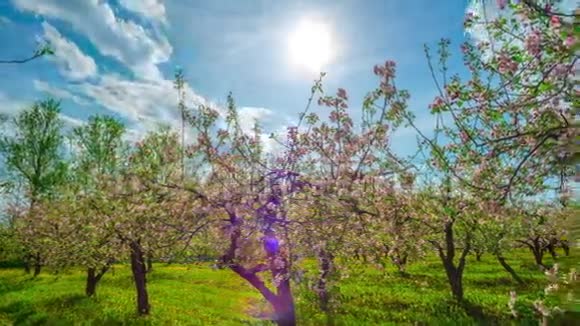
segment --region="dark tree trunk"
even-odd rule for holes
[[[481,257],[483,256],[484,252],[482,251],[477,251],[475,252],[476,260],[476,261],[481,262]]]
[[[462,281],[462,277],[463,271],[454,266],[453,262],[445,261],[443,263],[446,273],[451,290],[453,296],[458,302],[462,302],[464,297]]]
[[[31,271],[30,264],[29,260],[25,260],[24,263],[24,270],[26,274],[30,274]]]
[[[564,250],[565,256],[569,256],[570,246],[569,248],[568,241],[566,240],[561,240],[560,243],[563,250]]]
[[[87,271],[87,276],[85,292],[88,297],[90,297],[94,295],[95,294],[97,282],[96,277],[96,273],[95,268],[88,268]]]
[[[546,247],[551,256],[554,260],[557,260],[558,256],[555,249],[559,242],[557,239],[553,238],[551,238],[548,243]]]
[[[355,249],[353,255],[354,259],[359,260],[361,260],[361,255],[359,253],[359,249]]]
[[[262,295],[272,307],[275,313],[275,322],[281,326],[295,326],[296,322],[295,309],[293,295],[291,291],[289,279],[282,280],[277,287],[277,293],[272,292],[264,283],[257,274],[257,272],[271,270],[270,267],[264,264],[259,265],[251,269],[244,268],[243,266],[236,264],[231,264],[230,269],[243,278],[262,294]]]
[[[444,229],[445,241],[445,248],[443,248],[439,245],[436,246],[441,260],[444,267],[451,290],[453,296],[459,303],[463,303],[464,298],[464,294],[462,281],[463,273],[466,261],[466,257],[470,250],[471,243],[469,234],[462,250],[460,258],[457,265],[455,265],[454,258],[456,253],[456,249],[454,241],[454,231],[453,229],[454,221],[446,222]]]
[[[41,267],[40,263],[35,263],[34,268],[34,270],[33,277],[37,277],[40,273],[41,271]]]
[[[98,272],[97,272],[95,268],[88,268],[87,271],[87,278],[85,292],[88,297],[90,297],[94,296],[96,292],[96,288],[98,283],[107,271],[109,267],[108,265],[104,267]]]
[[[33,277],[37,277],[40,274],[42,266],[42,263],[40,254],[36,254],[34,257],[34,268]]]
[[[152,271],[153,265],[152,259],[150,255],[148,255],[147,258],[147,267],[146,272],[149,273]]]
[[[543,264],[543,260],[544,250],[538,247],[532,247],[531,250],[533,254],[536,265],[543,269],[547,269],[547,267]]]
[[[319,276],[316,285],[316,289],[319,300],[320,307],[323,312],[328,313],[330,309],[330,295],[328,287],[328,281],[331,275],[333,263],[333,256],[324,249],[320,249],[318,252]]]
[[[391,262],[397,267],[398,271],[398,273],[402,276],[407,276],[406,270],[406,266],[408,257],[407,253],[402,255],[398,252],[394,255],[396,256],[391,256]]]
[[[291,291],[290,282],[289,280],[285,280],[277,287],[278,291],[275,302],[273,304],[274,309],[276,313],[276,321],[277,325],[282,326],[296,326],[296,319],[294,302],[293,295]]]
[[[276,323],[280,326],[296,326],[296,320],[294,299],[290,284],[290,267],[289,262],[285,256],[281,254],[278,250],[274,251],[266,250],[269,261],[268,267],[274,280],[280,280],[276,286],[277,292],[273,299],[270,302],[272,305],[276,314]]]
[[[271,305],[275,313],[275,321],[278,326],[296,326],[296,320],[294,300],[290,284],[290,263],[285,255],[280,252],[279,243],[275,235],[269,232],[265,234],[264,241],[264,250],[267,254],[268,260],[268,264],[259,264],[251,268],[247,268],[235,262],[236,252],[239,248],[238,241],[241,236],[241,231],[240,229],[241,221],[234,212],[228,212],[233,229],[230,233],[230,246],[221,258],[221,263],[226,265],[234,272],[251,284]],[[270,271],[272,279],[276,282],[276,293],[266,286],[258,273]]]
[[[149,303],[147,290],[146,285],[146,269],[144,255],[140,243],[136,241],[132,241],[130,244],[131,254],[130,258],[131,262],[131,267],[135,285],[137,294],[137,311],[139,315],[148,315],[150,311],[150,307]]]
[[[523,280],[519,277],[515,271],[507,262],[504,257],[500,254],[496,254],[496,257],[499,262],[502,266],[511,276],[519,285],[524,284]]]

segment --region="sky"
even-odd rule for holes
[[[330,35],[329,48],[332,59],[321,68],[327,75],[323,87],[332,94],[339,86],[348,90],[352,110],[358,110],[365,94],[378,85],[372,67],[389,59],[397,62],[397,86],[411,92],[410,108],[416,115],[419,128],[429,132],[435,123],[427,107],[437,93],[423,51],[424,43],[434,48],[441,37],[449,38],[452,43],[451,71],[460,72],[464,70],[458,49],[467,36],[463,28],[463,17],[471,1],[396,0],[288,1],[248,0],[244,1],[143,0],[0,0],[0,60],[28,57],[42,40],[49,41],[56,54],[21,65],[0,65],[0,112],[14,114],[40,99],[54,97],[62,101],[62,116],[69,126],[79,125],[93,114],[110,114],[124,121],[135,139],[161,123],[175,125],[180,117],[176,108],[177,96],[173,86],[174,71],[183,69],[188,83],[187,98],[189,105],[203,104],[222,107],[230,90],[239,106],[243,122],[249,124],[258,118],[266,133],[281,131],[297,121],[298,114],[304,110],[316,73],[296,63],[290,55],[289,42],[302,21],[323,23]],[[412,130],[402,129],[392,139],[392,149],[403,155],[412,154],[417,144]]]

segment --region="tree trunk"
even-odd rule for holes
[[[459,302],[463,302],[464,296],[462,281],[462,270],[460,270],[454,266],[453,262],[445,261],[444,266],[453,297]]]
[[[404,276],[409,276],[406,272],[406,267],[408,255],[406,254],[401,255],[398,251],[395,255],[390,257],[392,262],[397,268],[399,275]]]
[[[290,286],[290,280],[283,280],[278,287],[278,292],[275,300],[272,304],[274,308],[276,315],[276,321],[277,325],[282,326],[296,326],[296,319],[294,301]]]
[[[569,256],[570,246],[569,248],[568,241],[566,240],[561,240],[560,243],[564,251],[565,255],[565,256]]]
[[[280,280],[276,285],[277,292],[273,299],[270,301],[276,313],[276,323],[280,326],[296,326],[296,320],[294,300],[290,284],[290,266],[287,258],[278,252],[267,251],[269,262],[269,267],[273,280]]]
[[[88,268],[87,271],[87,276],[85,292],[88,297],[92,297],[95,294],[97,282],[96,277],[96,273],[95,268]]]
[[[519,277],[515,271],[507,262],[504,257],[500,254],[496,254],[496,257],[499,262],[502,266],[512,277],[519,285],[524,284],[523,280]]]
[[[34,268],[34,270],[33,277],[37,277],[40,274],[41,270],[41,265],[39,263],[35,263]]]
[[[149,273],[152,271],[153,265],[151,256],[148,255],[147,260],[147,267],[146,272]]]
[[[132,272],[137,293],[137,311],[139,315],[148,315],[150,311],[150,307],[149,303],[147,290],[146,285],[146,269],[144,257],[142,249],[140,243],[136,241],[130,242],[131,256],[130,256]]]
[[[234,212],[228,212],[233,229],[230,233],[230,243],[229,247],[220,260],[223,264],[227,264],[231,270],[237,274],[253,286],[271,305],[275,313],[275,322],[280,326],[296,326],[296,320],[294,300],[290,284],[290,273],[291,267],[286,255],[280,252],[279,242],[271,230],[267,231],[263,240],[264,250],[268,258],[268,264],[259,264],[251,268],[247,268],[239,264],[235,263],[236,253],[239,247],[237,242],[241,236],[241,231],[239,227],[241,221]],[[257,273],[268,271],[271,273],[272,279],[276,285],[276,293],[266,286],[264,282]]]
[[[480,251],[476,251],[475,254],[476,257],[476,261],[481,262],[481,258],[484,253]]]
[[[33,277],[37,277],[40,274],[42,265],[41,264],[41,258],[39,253],[32,257],[34,257],[34,268]]]
[[[553,259],[556,260],[557,260],[558,257],[556,252],[555,249],[555,245],[554,243],[550,243],[547,247],[548,251]]]
[[[328,313],[330,309],[330,295],[328,287],[328,281],[330,277],[332,272],[333,262],[333,256],[325,251],[324,249],[319,249],[318,254],[319,274],[316,286],[316,291],[319,299],[319,303],[320,307],[323,312]]]
[[[446,223],[444,228],[445,242],[445,248],[438,245],[437,248],[440,258],[444,267],[451,290],[453,296],[459,303],[463,303],[464,297],[462,278],[467,256],[471,249],[471,242],[470,235],[468,234],[457,265],[455,265],[454,260],[456,249],[454,239],[453,221]]]
[[[544,251],[540,248],[536,247],[532,247],[531,250],[533,254],[536,265],[540,267],[542,269],[547,269],[547,268],[543,263],[543,257]]]
[[[85,292],[88,297],[91,297],[95,295],[98,282],[100,281],[102,277],[107,271],[109,267],[108,265],[104,267],[97,273],[97,272],[95,268],[88,268],[87,271],[87,278]]]
[[[265,271],[269,270],[272,271],[271,266],[264,265],[260,265],[253,269],[249,269],[237,264],[231,264],[229,268],[257,289],[273,308],[275,314],[274,318],[277,325],[284,326],[295,326],[296,324],[294,301],[290,286],[290,283],[288,279],[281,280],[277,288],[277,293],[272,292],[264,283],[257,274],[258,271]],[[278,273],[273,273],[273,275],[281,275]]]

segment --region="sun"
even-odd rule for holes
[[[303,19],[290,34],[288,39],[289,53],[292,63],[307,69],[312,72],[321,72],[325,65],[327,65],[332,59],[333,48],[330,30],[327,24],[309,19]]]

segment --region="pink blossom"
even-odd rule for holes
[[[393,95],[395,92],[395,90],[393,86],[385,82],[382,82],[380,86],[381,89],[385,95]]]
[[[375,75],[385,77],[383,78],[387,80],[394,77],[396,64],[395,62],[391,60],[387,60],[383,66],[379,65],[375,65],[373,69],[373,71]]]
[[[297,139],[298,132],[297,127],[293,126],[287,128],[287,132],[288,138],[292,140],[292,141],[296,141]]]
[[[218,137],[220,138],[224,138],[228,136],[229,134],[227,130],[221,129],[218,132]]]
[[[434,110],[432,109],[437,109],[444,105],[444,102],[442,98],[438,96],[437,96],[431,104],[429,105],[429,109]]]
[[[385,72],[384,76],[387,78],[391,78],[394,77],[395,73],[396,64],[395,62],[391,60],[387,60],[385,63]]]
[[[504,53],[501,53],[498,58],[498,68],[499,72],[503,74],[503,73],[512,74],[517,70],[518,66],[517,62],[516,62],[508,55]]]
[[[330,114],[329,118],[331,122],[336,122],[338,120],[339,116],[337,112],[336,111],[332,111]]]
[[[559,17],[557,16],[552,16],[550,20],[550,22],[551,26],[557,29],[561,27],[561,21]]]
[[[499,8],[503,10],[506,6],[507,4],[507,0],[497,0],[497,4]]]
[[[530,33],[526,39],[526,45],[525,45],[527,50],[531,55],[536,56],[540,53],[541,49],[541,42],[542,40],[540,32],[537,30],[535,30]]]
[[[348,100],[348,97],[346,92],[345,89],[341,88],[339,88],[337,92],[337,97],[338,97],[344,100]]]
[[[569,70],[567,65],[563,64],[557,64],[552,71],[552,74],[556,77],[561,77],[566,76]]]
[[[396,63],[392,60],[387,60],[385,63],[385,67],[390,68],[394,68],[396,67]]]
[[[452,100],[456,99],[460,96],[460,92],[457,89],[457,85],[450,84],[445,87],[448,95]]]
[[[574,45],[575,41],[575,38],[571,35],[567,37],[564,41],[564,45],[569,48],[570,48]]]
[[[460,133],[460,137],[462,141],[463,143],[464,141],[464,143],[468,141],[469,137],[469,136],[465,131],[461,131]]]

